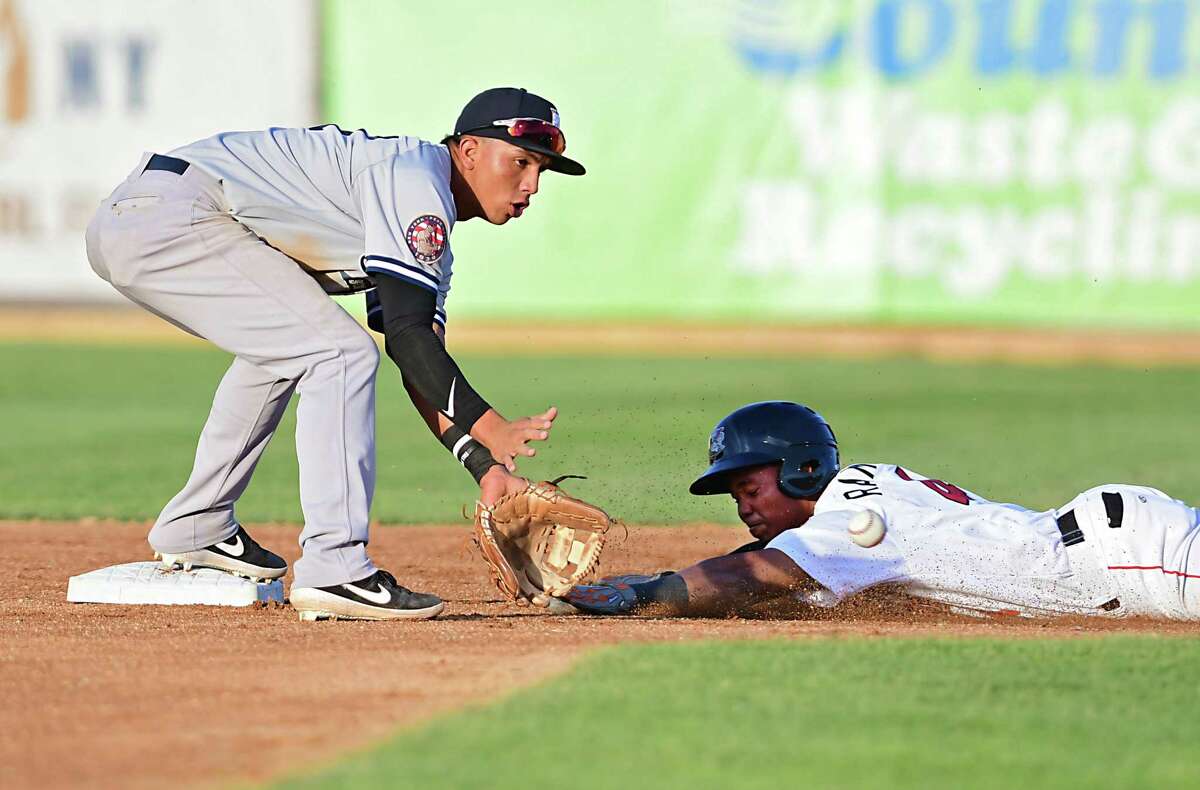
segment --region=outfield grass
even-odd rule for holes
[[[568,675],[485,708],[459,712],[340,762],[336,768],[281,784],[287,788],[411,787],[416,788],[539,787],[576,788],[904,788],[1195,787],[1200,780],[1196,743],[1200,738],[1200,644],[1194,640],[1115,637],[1062,641],[922,640],[849,640],[630,646],[596,652]]]
[[[592,477],[572,489],[606,504],[627,521],[648,523],[708,520],[734,523],[734,513],[725,499],[688,497],[686,486],[705,465],[707,434],[714,422],[733,408],[753,400],[783,398],[808,402],[832,420],[847,460],[898,462],[995,498],[1041,507],[1054,507],[1090,485],[1117,481],[1149,484],[1200,502],[1200,420],[1196,420],[1200,370],[945,364],[899,359],[880,361],[577,358],[515,359],[461,355],[460,362],[475,385],[510,417],[557,404],[563,412],[552,440],[524,470],[535,477],[577,472]],[[228,357],[218,351],[185,347],[90,347],[0,344],[0,410],[6,427],[0,433],[0,517],[78,518],[83,516],[151,519],[186,478],[200,427]],[[458,518],[458,504],[473,501],[471,480],[429,435],[403,394],[395,369],[385,360],[379,383],[379,481],[374,516],[388,522],[448,521]],[[238,510],[242,520],[300,520],[290,415]]]

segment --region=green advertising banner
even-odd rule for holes
[[[468,98],[485,87],[516,84],[545,95],[559,106],[570,154],[590,169],[583,179],[547,174],[528,214],[501,228],[466,222],[454,230],[455,276],[450,316],[784,321],[855,320],[1164,326],[1200,326],[1200,5],[1184,0],[723,0],[594,0],[556,4],[449,0],[431,5],[346,0],[325,5],[325,101],[327,120],[346,127],[440,139]]]

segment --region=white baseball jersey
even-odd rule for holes
[[[814,516],[801,527],[782,532],[767,547],[781,550],[838,599],[877,584],[900,583],[910,594],[970,609],[988,611],[1011,611],[1024,614],[1092,612],[1113,597],[1113,589],[1096,566],[1083,573],[1073,568],[1053,511],[1033,511],[1018,505],[992,502],[954,485],[890,464],[853,464],[842,469],[816,502]],[[871,510],[883,517],[887,531],[882,542],[871,548],[859,547],[848,536],[849,518],[861,510]]]
[[[311,129],[283,128],[219,134],[170,151],[221,181],[232,215],[262,239],[305,266],[330,293],[350,293],[370,288],[369,273],[397,276],[437,294],[437,321],[445,322],[444,302],[450,287],[452,258],[448,239],[457,215],[450,187],[450,156],[447,147],[410,137],[374,137],[361,130],[350,133],[331,125]]]

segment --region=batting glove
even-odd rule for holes
[[[638,598],[632,587],[622,582],[576,585],[564,596],[564,600],[584,613],[602,615],[620,615],[632,613],[638,604]]]

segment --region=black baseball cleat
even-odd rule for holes
[[[320,587],[293,587],[289,596],[290,604],[298,611],[301,622],[328,619],[391,620],[396,619],[431,619],[441,613],[446,605],[436,595],[414,592],[398,584],[395,578],[388,571],[378,570],[371,575],[357,582]]]
[[[260,546],[246,531],[242,526],[238,525],[237,531],[232,537],[203,549],[181,553],[155,552],[164,568],[182,567],[185,571],[200,567],[216,569],[257,581],[273,580],[283,576],[287,570],[287,564],[282,558]]]

